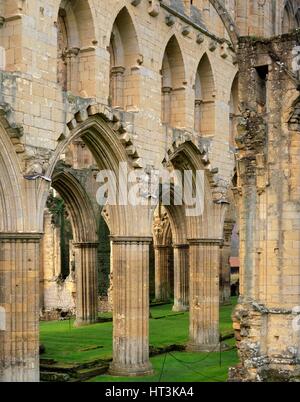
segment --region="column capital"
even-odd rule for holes
[[[187,249],[189,248],[189,244],[173,244],[173,248],[176,249]]]
[[[188,239],[189,245],[190,246],[208,245],[221,246],[223,245],[223,239],[215,239],[207,238],[204,238],[200,239]]]
[[[115,244],[137,245],[140,244],[146,244],[150,245],[153,241],[153,239],[152,237],[140,236],[110,236],[110,238],[114,245]]]
[[[124,74],[126,69],[124,68],[126,67],[120,66],[115,66],[111,68],[111,74],[114,75],[118,75],[118,74],[122,75]]]
[[[73,245],[74,248],[97,248],[99,246],[99,242],[74,242]]]
[[[167,93],[167,94],[172,92],[172,87],[167,86],[163,86],[165,87],[162,87],[162,91],[163,93]]]
[[[80,48],[76,47],[72,47],[67,49],[66,48],[65,55],[68,57],[73,57],[78,55],[80,51]]]
[[[31,232],[1,232],[0,235],[0,242],[14,242],[18,241],[29,242],[38,242],[42,239],[43,233]]]
[[[154,247],[154,249],[158,250],[163,249],[167,249],[171,247],[171,245],[163,245],[155,244]]]

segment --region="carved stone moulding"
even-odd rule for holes
[[[134,6],[138,6],[141,2],[141,0],[131,0],[131,4]]]

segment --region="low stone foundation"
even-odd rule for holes
[[[75,316],[75,310],[68,310],[54,309],[52,310],[45,310],[41,311],[40,316],[40,321],[56,321],[61,320],[68,319]]]
[[[40,317],[41,320],[58,320],[66,317],[67,316],[74,316],[76,311],[75,301],[76,299],[76,286],[74,278],[73,279],[70,275],[66,280],[60,281],[56,279],[44,281],[44,291],[43,306],[41,310]]]
[[[273,363],[270,361],[264,360],[262,367],[250,368],[245,368],[240,365],[229,370],[229,382],[300,382],[300,364],[296,365],[296,362],[290,362],[290,365],[287,365],[285,370],[280,360],[278,363]]]
[[[243,303],[238,305],[233,315],[233,323],[241,365],[230,369],[229,374],[229,382],[300,382],[300,356],[298,355],[299,345],[299,337],[295,331],[292,331],[293,322],[297,316],[291,311],[280,309],[269,309],[263,305],[255,303]]]
[[[111,302],[107,296],[99,296],[98,299],[98,311],[99,313],[103,313],[112,312],[112,306]]]

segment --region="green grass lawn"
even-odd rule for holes
[[[40,322],[40,342],[46,346],[46,352],[41,358],[46,359],[53,359],[63,363],[83,363],[99,359],[109,360],[112,356],[112,322],[97,324],[85,327],[77,328],[73,327],[74,320],[68,321]],[[222,352],[222,368],[219,363],[219,353],[213,353],[209,355],[178,352],[167,355],[162,381],[202,381],[210,379],[214,381],[227,379],[228,366],[237,364],[236,350]],[[171,305],[151,307],[150,332],[150,346],[161,347],[173,344],[183,345],[188,341],[189,313],[180,314],[172,312]],[[220,330],[223,335],[232,330],[231,313],[237,299],[232,299],[233,305],[220,307]],[[160,355],[150,359],[155,370],[155,376],[139,379],[141,381],[157,381],[166,355]],[[93,381],[123,381],[124,379],[101,376]],[[233,341],[226,341],[227,345]],[[180,362],[176,359],[182,360],[184,364]]]
[[[132,378],[114,377],[107,375],[97,376],[88,382],[226,382],[228,375],[228,367],[235,366],[238,362],[236,350],[225,351],[227,352],[222,352],[221,363],[220,361],[220,353],[213,353],[209,354],[201,353],[197,354],[184,352],[174,352],[170,354],[157,356],[150,359],[154,370],[155,374],[151,376],[138,378]]]

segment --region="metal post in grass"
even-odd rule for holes
[[[219,363],[221,368],[222,366],[222,336],[220,333],[220,339],[219,346],[220,344],[219,349],[220,347],[219,352]]]

